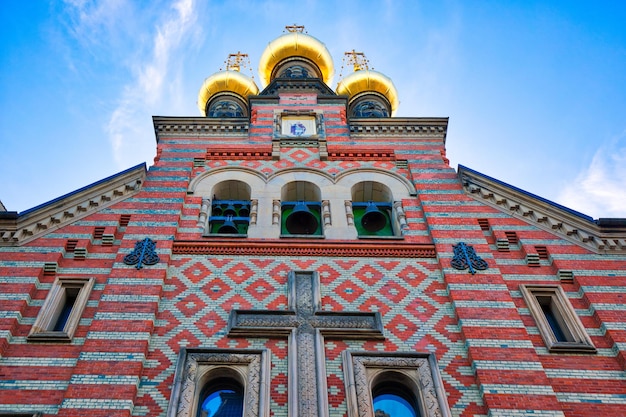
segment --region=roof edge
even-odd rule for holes
[[[146,162],[135,166],[100,180],[20,213],[6,212],[0,218],[0,246],[19,246],[85,217],[95,212],[125,199],[139,192],[147,174]]]
[[[464,191],[471,197],[496,209],[562,238],[596,253],[613,254],[626,254],[626,219],[603,219],[595,220],[589,216],[486,175],[459,164],[457,173]]]

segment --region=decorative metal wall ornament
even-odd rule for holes
[[[451,262],[452,267],[459,270],[464,270],[469,268],[470,274],[475,274],[476,270],[486,270],[488,266],[487,262],[478,256],[472,246],[467,246],[464,242],[460,242],[456,245],[453,245],[454,252],[454,256]]]
[[[134,251],[125,256],[123,262],[128,265],[136,265],[136,269],[141,269],[143,265],[153,265],[161,261],[155,251],[156,247],[156,243],[149,238],[145,238],[144,240],[136,242]]]

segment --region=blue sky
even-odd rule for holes
[[[223,67],[228,53],[248,52],[256,82],[258,61],[267,43],[282,34],[286,24],[305,24],[307,32],[326,44],[335,62],[336,74],[332,87],[336,86],[345,50],[364,51],[372,67],[393,79],[401,97],[397,116],[450,117],[446,151],[453,167],[461,164],[594,217],[626,217],[626,1],[453,1],[299,1],[101,0],[32,1],[2,0],[0,4],[0,197],[7,209],[20,212],[142,162],[152,163],[156,149],[151,116],[198,116],[196,97],[203,80]]]

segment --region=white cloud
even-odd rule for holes
[[[602,217],[626,217],[626,131],[620,137],[601,147],[597,150],[589,166],[578,175],[574,183],[567,185],[560,193],[556,201],[566,206],[590,215],[595,218]]]
[[[134,76],[131,82],[125,86],[120,99],[107,124],[107,130],[113,149],[114,157],[119,168],[124,168],[142,160],[148,160],[154,153],[153,135],[149,126],[151,114],[163,108],[163,103],[171,101],[180,101],[172,95],[180,94],[174,89],[170,89],[168,80],[178,83],[180,67],[175,61],[183,61],[173,58],[182,53],[181,49],[185,39],[194,32],[196,20],[193,0],[179,0],[157,18],[156,31],[153,37],[149,57],[145,60],[139,60],[131,64],[134,69]],[[176,13],[171,13],[172,8]]]

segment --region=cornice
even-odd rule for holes
[[[522,190],[463,166],[459,166],[458,174],[465,192],[473,198],[499,210],[556,235],[568,241],[597,253],[612,254],[626,254],[626,221],[622,219],[601,219],[597,221],[590,217]]]
[[[146,167],[144,163],[109,177],[26,211],[18,214],[14,212],[0,212],[0,246],[20,246],[71,223],[81,219],[95,212],[125,199],[137,193],[140,189],[146,177]]]
[[[355,136],[373,136],[377,137],[386,136],[408,136],[431,137],[442,138],[445,144],[448,122],[448,118],[405,118],[391,117],[389,118],[362,118],[353,118],[349,120],[349,126],[351,134]]]
[[[162,135],[171,136],[217,136],[215,135],[224,136],[247,137],[250,123],[248,118],[218,118],[196,117],[173,117],[153,116],[153,121],[157,143]]]
[[[313,92],[319,95],[330,96],[336,96],[335,92],[330,89],[320,78],[304,78],[300,79],[292,78],[274,78],[264,90],[259,93],[259,96],[277,96],[281,92],[296,92],[300,93],[305,92]]]
[[[204,241],[175,241],[173,247],[173,254],[205,255],[246,256],[304,256],[327,257],[389,257],[412,258],[432,258],[436,257],[435,245],[427,244],[417,244],[396,242],[392,243],[374,242],[356,242],[352,243],[343,241],[339,242],[321,241],[313,243],[305,240],[294,240],[288,239],[276,241],[241,239],[213,239]]]

